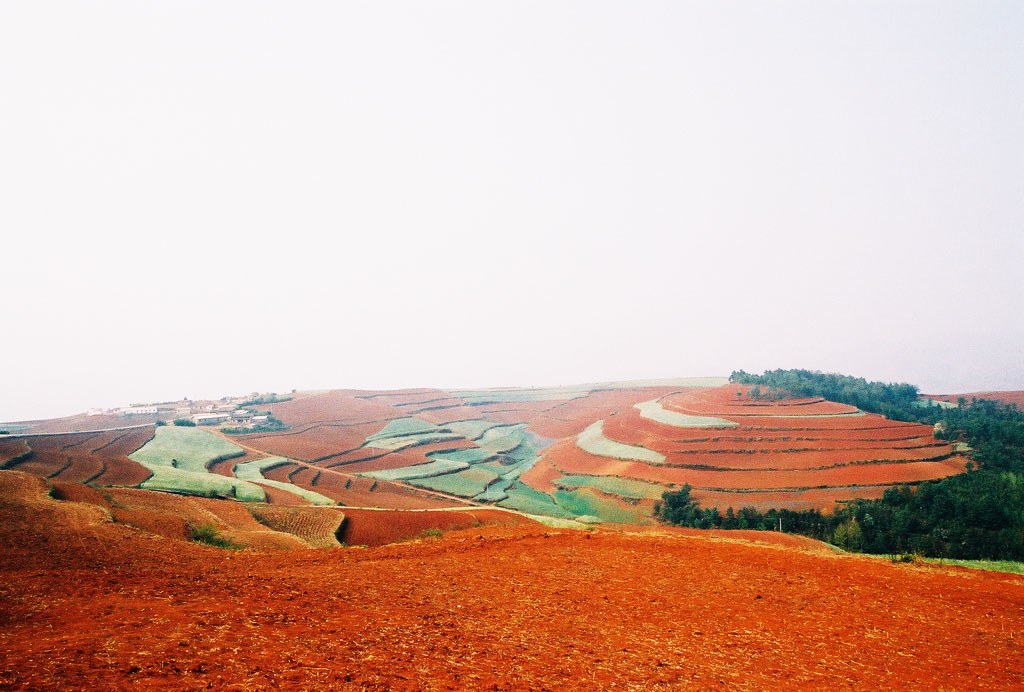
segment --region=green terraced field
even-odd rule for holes
[[[506,425],[498,426],[488,429],[476,442],[479,446],[495,453],[508,453],[520,446],[526,440],[525,423],[515,425]]]
[[[415,433],[419,433],[438,430],[438,427],[426,421],[411,417],[398,419],[391,421],[380,431],[367,438],[369,440],[375,440],[408,435]]]
[[[147,462],[139,462],[154,474],[138,487],[145,489],[211,497],[230,497],[249,502],[261,502],[266,500],[266,495],[262,488],[246,481],[231,478],[207,472],[197,472],[160,465],[152,465]]]
[[[662,493],[666,491],[665,487],[656,484],[639,481],[607,476],[574,475],[570,474],[557,479],[554,484],[561,486],[591,487],[620,496],[643,499],[661,499]]]
[[[599,495],[590,490],[583,489],[569,491],[561,490],[554,492],[554,498],[558,505],[572,514],[583,517],[588,516],[596,517],[602,521],[614,523],[624,523],[635,524],[654,523],[650,517],[638,509],[625,507],[614,500]]]
[[[463,497],[472,497],[483,493],[488,485],[499,479],[497,475],[477,466],[460,471],[428,478],[409,480],[409,484]]]
[[[446,428],[470,440],[474,440],[483,435],[485,431],[500,424],[483,420],[467,420],[465,421],[457,421],[446,424]]]
[[[488,486],[486,490],[473,498],[478,501],[491,502],[500,502],[508,497],[507,490],[512,484],[512,480],[501,480]]]
[[[218,458],[245,455],[243,449],[206,430],[193,427],[163,426],[156,428],[154,437],[144,446],[128,457],[150,468],[150,465],[171,467],[192,472],[205,473],[210,462]]]
[[[464,438],[454,433],[437,431],[411,434],[377,439],[369,441],[366,446],[372,448],[393,451],[404,448],[434,442],[438,442],[449,441]]]
[[[635,404],[634,408],[639,410],[641,417],[674,427],[691,428],[705,428],[738,427],[738,423],[715,417],[690,415],[666,409],[656,400]]]
[[[589,426],[577,436],[577,446],[589,453],[594,455],[623,460],[641,461],[649,463],[659,464],[665,462],[665,456],[655,451],[639,446],[625,444],[608,439],[603,434],[603,420],[598,420]]]
[[[502,506],[532,514],[538,514],[563,518],[574,518],[574,514],[557,505],[550,496],[527,486],[516,480],[507,491],[508,497],[497,503]]]
[[[468,468],[470,464],[460,461],[438,460],[432,462],[399,468],[385,470],[364,472],[357,475],[374,478],[380,480],[404,480],[437,476]]]
[[[320,494],[289,483],[271,480],[263,477],[262,472],[290,461],[282,457],[271,457],[264,459],[251,461],[235,465],[234,470],[235,477],[242,480],[262,483],[294,494],[316,505],[323,506],[335,506],[336,502]]]
[[[468,448],[470,449],[450,450],[446,450],[427,453],[427,457],[431,459],[457,461],[474,464],[494,458],[494,454],[488,450],[477,448]]]
[[[154,474],[138,487],[146,489],[173,492],[193,495],[231,497],[246,501],[265,501],[266,495],[262,488],[246,481],[209,473],[206,466],[215,459],[243,455],[244,450],[208,431],[191,427],[164,426],[156,428],[154,439],[129,456]]]

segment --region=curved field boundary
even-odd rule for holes
[[[391,481],[431,477],[469,468],[470,464],[460,461],[438,460],[432,462],[397,468],[375,471],[361,472],[360,475],[372,478]]]
[[[591,454],[616,459],[642,461],[655,464],[660,464],[664,462],[666,457],[660,453],[644,448],[616,442],[607,438],[603,434],[603,421],[598,419],[577,436],[576,444],[581,449]]]
[[[333,500],[319,493],[302,488],[288,483],[264,478],[262,471],[278,466],[291,465],[290,461],[280,457],[270,457],[270,458],[251,461],[239,464],[234,467],[234,475],[239,479],[266,485],[294,494],[315,505],[324,506],[332,506],[336,504]]]
[[[715,417],[684,414],[679,412],[665,409],[657,399],[636,404],[633,406],[639,411],[641,416],[650,420],[667,425],[680,428],[719,428],[738,427],[738,423]]]
[[[318,549],[340,547],[339,533],[346,516],[338,509],[302,507],[284,507],[268,505],[249,505],[248,510],[262,524],[273,530],[294,535],[306,542],[310,547]]]

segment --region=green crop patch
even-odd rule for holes
[[[393,481],[432,477],[468,468],[470,464],[460,461],[438,460],[427,463],[386,470],[364,472],[357,475],[383,480]]]
[[[633,461],[641,461],[656,464],[662,464],[665,460],[665,456],[655,451],[647,449],[641,446],[630,445],[611,440],[603,435],[603,420],[598,420],[589,426],[577,436],[577,446],[587,452],[596,456]]]
[[[372,440],[367,443],[368,447],[393,451],[404,448],[426,444],[434,442],[441,442],[462,439],[461,436],[454,433],[442,432],[425,432],[393,437],[384,438]]]
[[[410,484],[462,497],[472,497],[483,493],[488,485],[498,480],[497,475],[479,467],[470,467],[470,468],[452,473],[426,478],[410,480]]]
[[[470,440],[474,440],[483,435],[485,431],[498,425],[497,423],[484,420],[467,420],[465,421],[457,421],[446,424],[446,428]]]
[[[243,449],[206,430],[192,427],[162,426],[156,428],[154,437],[144,446],[128,457],[148,467],[152,465],[173,467],[182,470],[205,473],[209,463],[219,458],[228,458],[245,455]]]
[[[647,499],[660,499],[666,488],[656,484],[640,481],[607,476],[574,475],[570,474],[559,478],[553,482],[558,486],[581,487],[592,487],[610,493],[630,498]]]
[[[207,466],[216,459],[230,458],[244,455],[243,449],[205,430],[189,427],[160,426],[156,428],[153,439],[129,456],[154,474],[138,487],[146,489],[212,497],[232,497],[245,501],[264,501],[266,497],[262,488],[246,481],[208,473]]]
[[[393,420],[389,422],[382,430],[370,436],[367,440],[376,440],[404,436],[416,433],[420,433],[439,430],[438,426],[417,418],[410,417]]]
[[[658,400],[637,403],[633,407],[639,410],[641,417],[669,426],[685,428],[711,428],[738,427],[738,423],[716,417],[691,415],[665,409]]]
[[[595,517],[605,522],[634,524],[653,523],[651,518],[638,509],[626,507],[612,499],[600,496],[587,489],[580,489],[569,491],[561,490],[554,492],[554,499],[562,508],[575,515],[582,517],[586,516]]]
[[[468,448],[470,449],[450,450],[445,450],[427,453],[427,457],[433,460],[444,460],[464,462],[470,464],[475,464],[486,460],[493,459],[495,455],[488,450],[480,448]]]
[[[161,465],[154,465],[140,461],[153,475],[138,487],[145,489],[210,497],[234,498],[249,502],[265,502],[266,496],[262,488],[246,481],[206,472],[197,472]]]
[[[489,429],[476,441],[478,445],[495,453],[508,453],[520,446],[526,439],[525,424],[497,426]]]
[[[506,490],[507,497],[497,503],[502,506],[532,514],[538,514],[563,518],[574,518],[574,514],[556,504],[552,497],[544,493],[529,487],[519,481],[515,481],[510,488]]]
[[[508,498],[507,490],[512,486],[512,480],[503,479],[490,485],[481,493],[472,498],[478,501],[491,502],[497,503]]]
[[[251,461],[235,465],[234,470],[235,477],[246,481],[257,482],[292,493],[318,506],[334,506],[336,502],[318,493],[288,483],[266,479],[261,472],[289,462],[286,458],[278,457],[271,457],[264,459]]]

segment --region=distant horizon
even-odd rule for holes
[[[605,383],[623,383],[623,382],[670,382],[678,379],[728,379],[729,375],[696,375],[683,377],[643,378],[643,379],[599,379],[579,382],[539,383],[523,384],[524,385],[450,386],[413,385],[400,387],[356,387],[356,386],[307,387],[249,389],[244,391],[232,391],[213,395],[207,391],[205,396],[190,396],[186,394],[178,398],[168,396],[147,398],[134,397],[128,401],[90,405],[75,411],[68,411],[67,407],[63,407],[64,413],[58,413],[54,415],[36,415],[31,417],[0,418],[0,424],[13,424],[72,417],[86,413],[92,409],[112,410],[125,407],[183,401],[186,395],[189,401],[216,401],[224,398],[240,398],[254,393],[260,394],[275,393],[278,397],[297,392],[333,391],[332,390],[399,391],[399,390],[433,389],[441,391],[495,390],[494,389],[551,389]],[[918,387],[920,396],[928,395],[952,396],[979,392],[1024,392],[1024,386],[980,387],[947,392],[927,389],[906,380],[885,380],[886,383],[907,383]],[[796,368],[855,377],[863,377],[853,373],[826,371],[812,368]],[[747,371],[757,375],[766,370]],[[868,381],[883,381],[864,377]],[[770,371],[778,368],[767,368]]]

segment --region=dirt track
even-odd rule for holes
[[[1024,626],[1024,579],[1001,574],[912,566],[699,536],[558,531],[520,527],[470,529],[435,540],[375,548],[267,553],[226,551],[159,538],[105,521],[99,508],[48,499],[37,478],[5,485],[0,510],[0,688],[13,690],[597,689],[1018,689],[1024,686],[1024,655],[1018,639]]]

